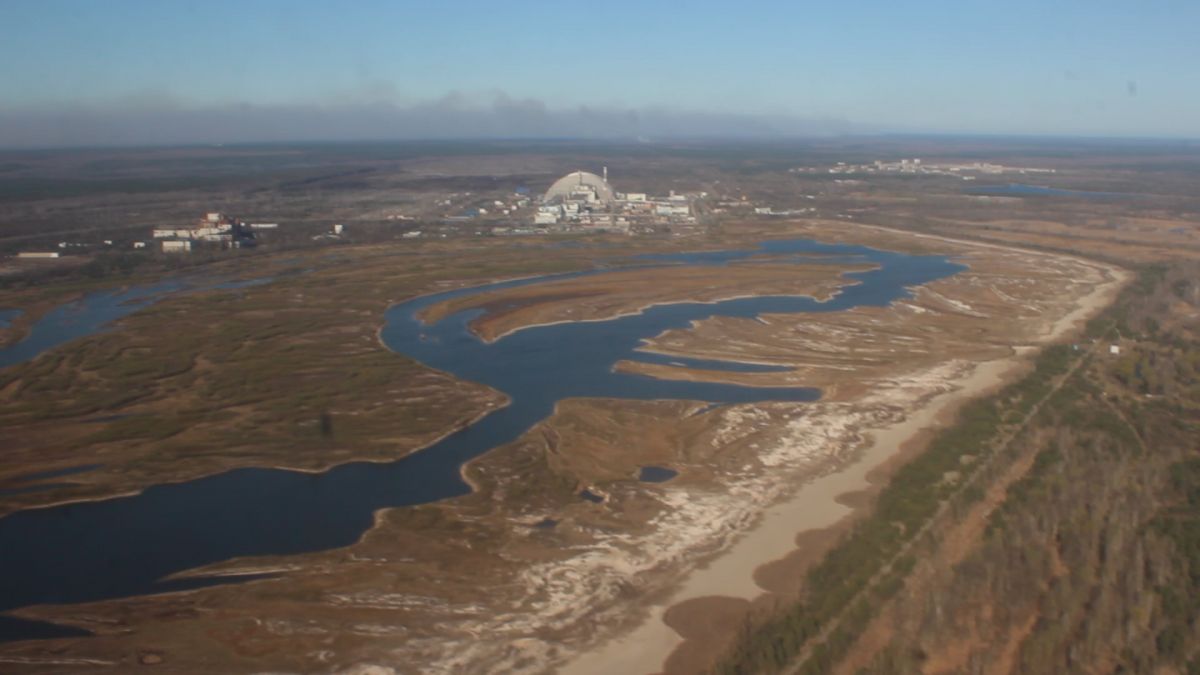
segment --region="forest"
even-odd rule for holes
[[[798,598],[748,622],[714,673],[734,673],[1108,672],[1200,672],[1200,377],[1200,264],[1145,267],[1110,308],[1088,324],[1085,341],[1046,348],[1028,375],[995,395],[964,406],[957,423],[936,435],[925,452],[900,469],[880,494],[871,515],[861,520],[809,574]],[[948,550],[961,532],[977,532],[965,553]]]

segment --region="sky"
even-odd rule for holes
[[[312,139],[516,136],[792,135],[891,132],[1200,137],[1200,2],[1155,0],[912,0],[611,2],[306,0],[0,0],[0,146]]]

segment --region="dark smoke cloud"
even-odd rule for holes
[[[555,110],[536,99],[517,99],[498,93],[481,102],[461,94],[453,93],[432,101],[403,105],[387,101],[316,105],[259,105],[247,103],[205,107],[185,107],[166,96],[144,97],[110,106],[67,105],[43,108],[0,108],[0,147],[11,148],[335,140],[534,138],[634,138],[707,137],[760,138],[843,134],[866,130],[843,120],[798,118],[789,116],[690,112],[662,108],[632,109],[582,106]]]

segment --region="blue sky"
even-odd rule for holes
[[[591,2],[378,1],[2,0],[0,18],[0,110],[25,114],[84,109],[123,112],[202,110],[249,104],[257,106],[426,105],[452,94],[484,106],[497,95],[533,100],[549,108],[646,109],[841,120],[871,128],[920,131],[1200,137],[1200,2],[1144,0],[917,1],[842,0],[838,2]]]

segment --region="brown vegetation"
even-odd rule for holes
[[[468,309],[483,309],[483,314],[470,322],[471,329],[487,342],[527,326],[567,321],[600,320],[637,312],[648,306],[678,302],[711,302],[745,296],[783,295],[805,295],[824,301],[840,288],[855,282],[842,277],[843,273],[870,269],[864,266],[775,264],[754,262],[723,266],[718,274],[711,268],[694,266],[623,270],[604,274],[544,283],[535,286],[493,291],[442,302],[428,308],[421,317],[428,322],[436,322],[446,315]]]

